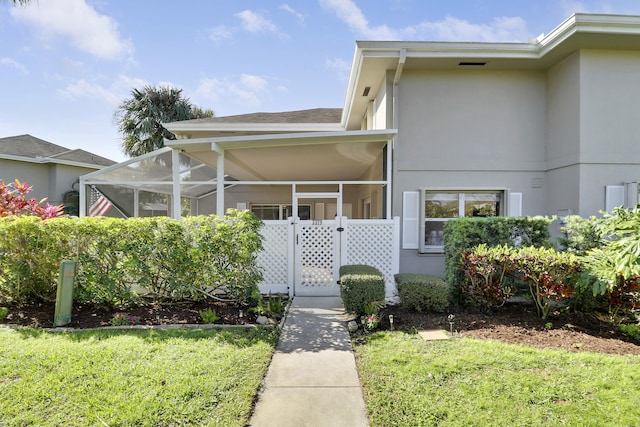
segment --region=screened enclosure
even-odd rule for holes
[[[213,138],[166,141],[167,147],[81,177],[80,188],[80,216],[134,217],[167,216],[178,218],[189,215],[223,214],[228,208],[249,209],[262,220],[283,220],[289,217],[297,217],[303,220],[328,220],[340,216],[356,219],[381,219],[390,217],[388,202],[390,191],[390,154],[387,148],[390,132],[365,131],[357,132],[301,134],[235,138]]]

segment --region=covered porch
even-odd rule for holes
[[[187,215],[223,214],[229,209],[249,210],[264,221],[264,251],[258,256],[265,278],[260,288],[263,293],[286,293],[290,295],[338,295],[338,268],[346,264],[368,264],[379,268],[387,279],[387,297],[392,298],[395,292],[394,275],[398,270],[399,244],[399,220],[391,218],[391,174],[392,157],[391,142],[396,130],[371,131],[315,132],[256,135],[232,137],[210,137],[165,141],[167,147],[112,167],[81,177],[81,216],[88,215],[100,198],[106,198],[113,206],[103,215],[117,217],[170,216],[178,219]]]
[[[106,197],[113,206],[104,216],[129,217],[154,216],[160,215],[180,218],[185,215],[215,214],[222,215],[229,208],[248,209],[264,220],[281,220],[290,217],[298,217],[305,220],[326,220],[341,216],[357,219],[391,218],[391,150],[387,148],[396,131],[379,131],[313,132],[233,137],[215,137],[166,141],[164,148],[82,177],[80,188],[80,216],[87,216],[100,196]]]

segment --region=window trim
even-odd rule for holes
[[[425,241],[426,231],[425,225],[428,219],[425,214],[426,192],[458,193],[458,212],[464,214],[464,200],[460,198],[460,194],[469,193],[501,193],[502,197],[499,216],[507,216],[509,209],[510,192],[508,188],[504,187],[420,187],[419,229],[419,246],[418,251],[422,254],[442,254],[444,251],[444,245],[426,245]],[[434,218],[433,220],[443,221],[445,222],[456,218]],[[457,218],[462,218],[462,215]]]

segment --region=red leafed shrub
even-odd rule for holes
[[[628,309],[640,309],[640,276],[634,276],[624,280],[620,277],[619,281],[619,285],[612,289],[605,292],[605,297],[610,307],[610,311],[612,308],[625,310]]]
[[[489,309],[502,306],[514,294],[507,278],[514,270],[510,259],[511,249],[505,246],[501,246],[489,248],[485,245],[480,245],[472,250],[463,253],[462,267],[465,279],[464,283],[461,287],[462,292],[468,302]]]
[[[21,183],[17,178],[12,184],[5,184],[4,181],[0,181],[0,217],[16,216],[31,215],[46,219],[57,217],[62,215],[63,209],[63,205],[52,205],[48,203],[44,204],[46,200],[37,201],[34,199],[27,199],[27,194],[33,189],[26,183]]]

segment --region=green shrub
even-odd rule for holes
[[[560,249],[566,251],[574,253],[578,255],[583,255],[590,250],[599,247],[602,243],[602,236],[598,229],[599,219],[593,216],[587,219],[577,215],[571,215],[563,218],[561,230],[563,235],[559,240]]]
[[[194,285],[196,291],[209,295],[222,292],[235,302],[249,306],[255,294],[259,294],[257,285],[263,278],[262,273],[257,264],[257,255],[262,249],[262,237],[259,231],[263,223],[249,211],[240,211],[231,208],[222,220],[215,216],[196,216],[184,218],[183,222],[191,247],[191,257]]]
[[[598,224],[598,233],[606,237],[600,247],[591,250],[585,257],[585,264],[591,275],[596,279],[593,286],[593,293],[598,294],[603,294],[607,291],[613,291],[627,280],[640,276],[640,204],[633,209],[621,208],[615,208],[613,214],[605,213]]]
[[[509,262],[513,262],[515,274],[528,285],[532,297],[537,309],[538,314],[542,319],[546,319],[552,307],[552,302],[572,298],[574,293],[574,285],[583,270],[582,262],[576,255],[566,252],[558,252],[550,248],[525,247],[516,251]]]
[[[455,299],[459,299],[461,295],[460,288],[464,281],[464,272],[462,268],[462,254],[484,243],[487,247],[505,245],[512,247],[523,247],[527,246],[544,247],[551,246],[550,236],[548,227],[554,218],[539,217],[497,217],[475,218],[463,218],[447,221],[444,228],[445,277],[450,286]]]
[[[619,327],[623,333],[624,333],[638,340],[640,340],[640,324],[620,324]]]
[[[263,278],[257,264],[257,254],[262,248],[262,238],[258,231],[263,223],[249,212],[230,210],[224,218],[213,216],[191,217],[182,221],[166,218],[115,219],[111,218],[56,218],[44,220],[31,216],[0,218],[0,302],[23,303],[55,300],[59,263],[64,259],[76,260],[78,264],[73,298],[78,302],[89,302],[109,306],[121,305],[133,301],[137,295],[144,295],[157,301],[202,298],[206,295],[224,294],[234,301],[245,304],[257,290],[257,285]]]
[[[199,310],[199,315],[203,322],[206,323],[214,323],[220,319],[220,316],[217,315],[215,311],[210,308],[205,309],[207,310]]]
[[[441,278],[435,276],[418,274],[396,274],[395,278],[401,303],[405,307],[412,310],[421,311],[428,311],[443,312],[449,304],[450,293],[448,284]]]
[[[341,297],[346,311],[360,315],[364,314],[366,305],[385,299],[385,278],[379,270],[373,267],[365,265],[346,265],[339,268]]]
[[[9,311],[7,307],[0,307],[0,320],[3,320],[7,318]]]

